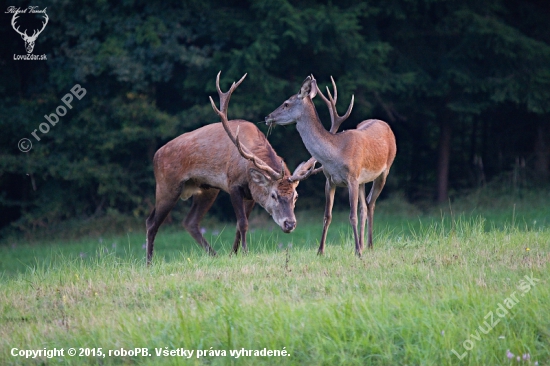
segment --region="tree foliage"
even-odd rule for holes
[[[438,0],[347,1],[331,2],[311,0],[292,2],[283,0],[223,1],[95,1],[73,2],[53,0],[46,6],[50,21],[36,43],[34,54],[47,54],[47,61],[14,61],[13,55],[25,52],[20,37],[10,28],[11,14],[2,14],[0,57],[0,128],[0,206],[3,227],[11,223],[24,230],[73,217],[88,218],[115,211],[144,218],[154,202],[154,181],[151,160],[156,149],[178,135],[216,121],[207,97],[215,94],[214,79],[220,69],[224,86],[246,73],[250,75],[231,100],[230,116],[258,122],[298,89],[302,80],[312,72],[324,87],[333,75],[338,84],[342,109],[353,92],[357,101],[351,117],[342,127],[347,130],[368,117],[388,120],[398,138],[398,155],[386,191],[402,190],[411,199],[434,199],[440,186],[453,191],[478,185],[480,173],[486,179],[508,173],[518,159],[526,159],[527,168],[536,169],[538,178],[548,174],[550,94],[550,7],[542,0],[490,0],[453,2]],[[275,129],[268,139],[292,168],[309,157],[293,127]],[[39,132],[40,142],[31,135],[76,83],[88,90],[46,135]],[[301,197],[322,201],[322,178],[302,183]],[[31,152],[23,153],[16,148],[20,138],[28,138],[34,143]],[[317,104],[322,120],[328,120],[323,103]]]

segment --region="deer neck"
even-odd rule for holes
[[[311,105],[308,105],[305,112],[297,121],[297,129],[302,139],[307,150],[316,160],[322,164],[332,161],[335,157],[336,150],[334,140],[335,136],[325,129],[321,122],[313,103],[311,101]]]

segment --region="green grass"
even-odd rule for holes
[[[377,207],[374,248],[359,259],[353,255],[353,240],[345,212],[335,214],[324,258],[316,255],[323,215],[316,212],[300,213],[296,232],[284,234],[259,214],[253,219],[249,241],[250,254],[229,257],[235,226],[215,224],[205,234],[220,256],[214,259],[204,255],[187,233],[176,227],[161,227],[155,247],[154,265],[147,269],[144,264],[144,232],[129,232],[124,236],[97,237],[60,243],[47,242],[28,244],[13,241],[0,248],[0,364],[99,364],[296,365],[530,365],[549,365],[550,356],[550,289],[548,280],[550,257],[550,210],[546,199],[534,197],[488,209],[467,202],[448,208],[432,209],[424,213],[397,200],[382,201]],[[70,348],[102,348],[102,352],[119,349],[148,348],[153,357],[65,357],[26,359],[9,355],[12,349]],[[231,357],[228,350],[284,349],[291,355],[284,357]],[[155,356],[155,348],[195,350],[193,358]],[[501,319],[496,311],[515,290],[518,301]],[[490,311],[498,322],[486,335],[480,329]],[[205,356],[197,359],[196,350],[225,350],[226,357]],[[530,361],[512,362],[506,357],[507,349],[515,355],[530,354]],[[519,290],[525,275],[541,280],[528,289]],[[452,352],[465,353],[464,344],[471,349],[461,360]]]

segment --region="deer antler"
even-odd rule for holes
[[[15,22],[19,14],[17,13],[16,12],[12,18],[11,24],[13,29],[19,34],[22,36],[28,37],[25,29],[25,31],[23,34],[20,30],[19,32],[19,27],[18,25],[16,29],[16,25]]]
[[[16,27],[16,21],[19,15],[19,13],[15,13],[13,17],[12,18],[11,24],[13,28],[17,33],[26,38],[29,39],[37,38],[40,33],[44,30],[49,20],[49,18],[45,12],[44,14],[45,20],[42,24],[42,29],[38,31],[34,30],[32,35],[28,36],[26,33],[27,29],[26,28],[24,32],[19,31],[19,26]]]
[[[292,175],[289,179],[290,182],[294,182],[299,181],[306,179],[310,176],[319,172],[323,170],[322,167],[315,169],[315,165],[317,162],[315,158],[311,157],[308,161],[301,163],[295,170]]]
[[[43,25],[41,30],[36,33],[36,35],[33,33],[33,36],[30,37],[37,37],[45,28],[48,22],[49,18],[46,13],[44,13],[45,21],[46,22],[42,22]],[[36,32],[36,30],[34,31]]]
[[[332,76],[331,77],[334,93],[334,99],[332,96],[328,87],[327,86],[327,91],[329,99],[324,96],[316,83],[315,84],[317,88],[318,92],[320,96],[326,104],[329,110],[331,118],[331,127],[330,132],[335,134],[340,126],[349,116],[352,110],[354,102],[354,95],[352,95],[351,102],[345,115],[341,116],[338,115],[336,107],[337,97],[337,88],[334,80]]]
[[[279,180],[283,178],[284,174],[284,164],[282,164],[281,172],[277,172],[262,160],[252,153],[244,146],[240,143],[238,133],[239,135],[239,128],[237,128],[235,137],[229,128],[227,114],[228,104],[232,93],[242,82],[247,75],[246,73],[238,82],[234,82],[228,92],[223,93],[220,88],[219,83],[221,71],[217,74],[216,82],[216,86],[220,100],[220,109],[217,108],[211,96],[210,99],[211,103],[215,112],[220,116],[222,124],[229,137],[235,145],[243,158],[253,162],[257,168],[267,173],[273,180]]]

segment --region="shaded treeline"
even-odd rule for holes
[[[14,54],[25,54],[24,43],[10,25],[12,14],[4,13],[10,5],[26,8],[29,3],[3,3],[0,31],[0,142],[0,199],[1,225],[28,230],[74,217],[86,219],[116,212],[146,218],[154,200],[153,153],[163,144],[182,133],[218,121],[207,99],[215,94],[215,74],[222,69],[222,89],[246,72],[249,76],[231,100],[230,117],[259,122],[298,89],[303,79],[312,72],[323,87],[333,75],[339,88],[339,108],[344,111],[353,92],[356,102],[351,117],[341,127],[347,130],[366,118],[386,119],[395,132],[399,151],[384,194],[401,191],[408,199],[446,201],[450,193],[477,186],[499,177],[516,184],[518,180],[543,183],[548,178],[550,149],[550,5],[544,0],[408,1],[247,1],[188,0],[184,1],[93,1],[73,2],[50,0],[29,4],[48,11],[49,23],[37,40],[34,55],[47,54],[47,61],[14,61]],[[309,157],[294,127],[276,128],[268,138],[291,169]],[[31,134],[62,103],[62,98],[77,83],[88,91],[82,99],[73,98],[72,107],[46,135],[38,130],[39,142]],[[324,202],[324,178],[314,177],[300,185],[298,208]],[[24,137],[34,143],[30,153],[20,152],[16,144]],[[328,124],[328,114],[322,101],[316,101],[321,118]],[[41,19],[23,14],[20,21],[38,25]],[[232,212],[229,204],[217,206],[218,214]]]

